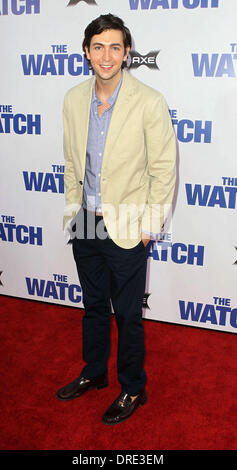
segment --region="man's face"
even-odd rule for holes
[[[123,33],[119,30],[115,30],[111,29],[102,32],[101,34],[95,35],[92,37],[89,51],[87,47],[85,49],[87,58],[90,60],[96,76],[102,80],[113,80],[113,78],[121,74],[121,68],[123,61],[126,61],[130,48],[128,47],[125,51],[123,40]]]

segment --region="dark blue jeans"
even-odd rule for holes
[[[88,379],[102,375],[107,371],[107,363],[110,352],[110,336],[111,300],[118,329],[118,343],[117,366],[118,379],[124,392],[134,395],[138,394],[144,388],[146,381],[146,374],[143,366],[145,350],[144,345],[144,331],[142,317],[142,307],[145,288],[147,261],[147,250],[142,241],[132,249],[124,249],[115,244],[111,238],[102,239],[96,235],[92,238],[85,237],[73,239],[73,253],[83,294],[83,302],[85,309],[83,320],[83,358],[86,364],[80,375]],[[101,216],[95,216],[95,228],[98,223],[103,225],[105,234],[107,233]],[[86,234],[89,222],[85,220],[84,234]],[[84,210],[85,218],[89,213]]]

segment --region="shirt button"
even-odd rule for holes
[[[102,153],[99,153],[99,156],[102,156]]]
[[[101,134],[102,135],[105,133],[102,131]]]
[[[101,174],[102,173],[98,173],[99,178]]]

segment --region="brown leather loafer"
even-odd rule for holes
[[[116,424],[129,418],[133,414],[137,407],[145,404],[147,400],[147,394],[145,388],[133,401],[127,393],[123,392],[118,397],[107,410],[104,414],[102,418],[102,422],[107,425]]]
[[[59,389],[56,395],[58,399],[63,401],[75,399],[75,398],[79,397],[86,392],[94,388],[99,389],[104,388],[108,386],[108,377],[107,373],[102,376],[97,377],[92,379],[88,379],[81,377],[76,378],[76,379],[67,385]]]

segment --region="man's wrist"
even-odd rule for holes
[[[147,244],[148,244],[151,238],[150,234],[147,232],[142,232],[142,241],[145,247]]]

